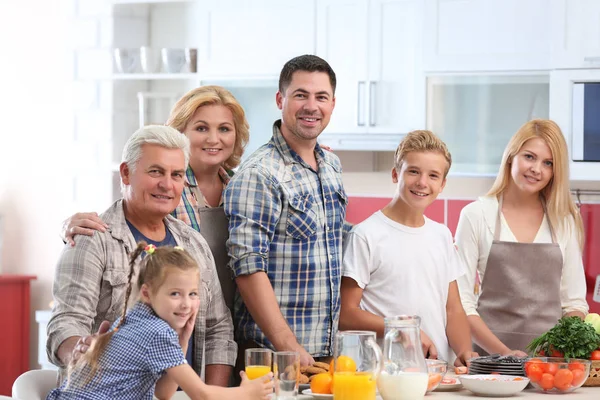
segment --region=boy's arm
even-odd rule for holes
[[[455,366],[467,365],[467,360],[479,355],[472,351],[470,328],[468,320],[460,299],[457,282],[455,280],[449,283],[448,297],[446,305],[447,320],[446,333],[450,346],[456,354],[457,358],[455,362]]]
[[[339,330],[366,330],[376,332],[378,337],[383,337],[384,333],[384,319],[381,317],[359,308],[360,302],[362,298],[363,290],[354,279],[347,277],[342,277],[341,286],[341,306],[339,326]]]

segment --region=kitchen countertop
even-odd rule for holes
[[[488,397],[478,396],[465,389],[458,391],[451,391],[439,392],[435,391],[425,396],[424,400],[430,400],[463,399],[471,399],[475,400],[482,399],[498,399],[498,397]],[[571,393],[563,395],[557,395],[559,399],[566,395],[565,400],[600,400],[600,387],[582,387]],[[502,398],[521,399],[544,399],[548,400],[553,398],[554,394],[545,394],[535,390],[536,389],[527,389],[515,395]],[[299,395],[297,400],[311,400],[314,398],[309,395]],[[382,400],[381,396],[377,396],[377,400]]]
[[[471,399],[475,400],[482,399],[498,399],[498,397],[486,397],[478,396],[465,389],[458,391],[451,391],[439,392],[435,391],[425,396],[424,400],[437,400],[460,399]],[[565,400],[600,400],[600,387],[582,387],[571,393],[565,395]],[[533,389],[527,389],[513,396],[503,398],[520,399],[544,399],[548,400],[554,398],[554,395],[541,393]],[[178,392],[171,400],[190,400],[183,392]],[[313,400],[313,396],[299,394],[297,400]],[[379,395],[376,400],[383,400]],[[563,395],[557,395],[560,400]]]

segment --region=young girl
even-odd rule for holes
[[[89,350],[70,368],[68,379],[58,388],[49,393],[47,399],[152,399],[153,395],[160,399],[171,398],[179,385],[192,399],[251,400],[267,399],[272,392],[273,384],[270,379],[249,381],[243,372],[241,388],[225,388],[206,385],[186,362],[185,355],[199,306],[199,269],[197,264],[183,248],[155,247],[141,242],[131,257],[129,279],[123,315],[115,324],[112,331],[99,337]],[[147,254],[141,264],[137,285],[139,292],[139,301],[127,312],[127,305],[132,289],[133,266],[136,259],[144,250]]]
[[[455,237],[457,248],[467,268],[467,274],[458,280],[462,303],[466,311],[478,352],[525,355],[524,351],[531,340],[555,325],[558,319],[565,315],[584,317],[589,309],[585,300],[586,289],[581,250],[584,244],[582,221],[569,192],[569,174],[566,142],[559,127],[552,120],[537,120],[526,122],[511,139],[504,152],[499,173],[493,186],[487,195],[468,205],[462,210]]]

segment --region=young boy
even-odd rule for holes
[[[392,170],[392,180],[397,186],[393,199],[389,204],[355,227],[349,235],[343,254],[343,275],[341,287],[341,303],[340,330],[375,330],[380,338],[384,332],[384,317],[404,314],[421,316],[421,322],[423,347],[426,357],[443,359],[457,366],[466,365],[466,360],[477,355],[473,352],[468,321],[460,300],[456,279],[465,273],[448,228],[425,217],[424,212],[443,190],[451,163],[451,157],[445,144],[430,131],[418,130],[409,133],[401,142],[395,153],[395,164]]]

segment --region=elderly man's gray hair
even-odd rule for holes
[[[183,134],[177,130],[171,127],[162,125],[148,125],[137,130],[128,140],[125,145],[122,155],[122,162],[126,163],[130,171],[134,172],[137,163],[142,155],[142,146],[146,144],[151,144],[170,149],[180,149],[184,152],[185,166],[187,168],[190,156],[190,143],[188,138]],[[125,197],[126,191],[126,187],[121,180],[121,192]]]
[[[171,149],[181,149],[184,153],[186,169],[189,162],[190,154],[190,143],[188,138],[183,134],[177,130],[168,126],[158,125],[149,125],[139,129],[130,137],[126,143],[122,154],[122,158],[121,162],[125,162],[131,171],[133,171],[142,154],[142,146],[146,144],[152,144]]]

